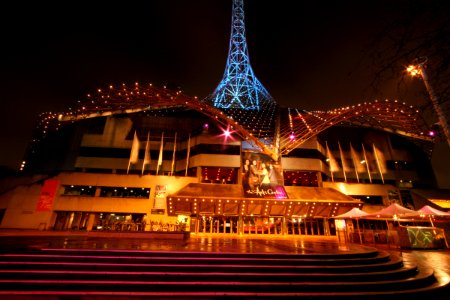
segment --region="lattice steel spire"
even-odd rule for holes
[[[275,104],[274,100],[268,92],[255,76],[250,64],[245,32],[244,13],[244,5],[243,0],[233,0],[232,17],[232,26],[229,50],[226,68],[223,78],[212,95],[206,99],[212,102],[215,107],[223,109],[235,108],[249,110],[256,110],[267,109]]]

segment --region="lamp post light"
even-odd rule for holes
[[[443,131],[450,148],[450,132],[446,118],[438,102],[438,98],[436,94],[429,81],[429,79],[425,69],[425,65],[427,61],[427,58],[422,58],[421,60],[417,59],[415,64],[411,65],[407,67],[407,71],[410,75],[415,76],[421,75],[422,78],[431,100],[434,109],[437,115],[439,123]]]

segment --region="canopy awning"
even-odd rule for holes
[[[366,215],[366,217],[387,218],[405,218],[409,217],[420,216],[420,212],[415,211],[404,207],[398,204],[394,203],[389,206],[377,212],[376,212]]]
[[[289,195],[289,199],[251,198],[244,197],[242,185],[224,184],[190,183],[177,192],[167,197],[168,214],[173,216],[178,214],[209,215],[260,216],[282,216],[290,218],[305,218],[326,217],[333,218],[337,215],[342,214],[354,207],[361,207],[363,204],[360,200],[354,199],[330,188],[306,187],[286,187],[286,191]]]
[[[443,216],[450,217],[450,213],[442,211],[439,210],[427,205],[424,206],[417,211],[420,212],[422,214],[434,216]]]
[[[359,218],[368,215],[368,213],[363,211],[356,207],[354,207],[349,211],[343,214],[339,215],[333,218],[338,219],[355,218]]]

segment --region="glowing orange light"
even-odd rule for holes
[[[409,66],[408,66],[406,70],[407,70],[408,73],[412,76],[416,76],[421,74],[421,72],[419,68],[415,65],[411,65]]]

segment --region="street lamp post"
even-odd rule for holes
[[[438,98],[436,94],[429,81],[428,76],[425,69],[425,65],[427,61],[425,57],[422,61],[417,60],[416,64],[408,66],[407,70],[412,76],[421,75],[424,82],[426,88],[428,92],[435,111],[437,115],[439,123],[443,131],[450,148],[450,132],[446,118],[438,102]]]

